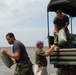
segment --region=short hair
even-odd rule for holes
[[[61,10],[57,10],[56,13],[62,13],[62,11]]]
[[[10,38],[14,37],[15,38],[14,34],[13,33],[9,33],[5,35],[7,36],[5,37],[9,36]]]

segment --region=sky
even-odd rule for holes
[[[47,32],[48,34],[47,29],[47,6],[50,0],[0,0],[0,47],[6,47],[10,46],[7,42],[5,37],[7,33],[11,32],[14,33],[15,36],[17,40],[19,40],[25,44],[25,46],[37,46],[35,45],[38,40],[44,41],[44,45],[47,46],[48,46],[48,41],[46,37],[47,37]],[[53,35],[53,19],[55,15],[55,13],[50,13],[50,18],[51,16],[50,23],[50,34]],[[74,31],[72,32],[75,32],[75,27],[74,27]],[[75,19],[72,20],[75,22]],[[74,26],[75,26],[76,23],[74,23]]]
[[[44,44],[47,45],[48,45],[48,44],[45,38],[47,37],[47,25],[46,16],[47,18],[46,14],[47,6],[50,0],[0,0],[0,47],[9,46],[10,46],[7,42],[5,37],[7,33],[11,32],[14,33],[15,36],[17,40],[19,40],[25,44],[25,46],[35,46],[36,42],[39,40],[43,41],[45,39],[45,41]]]

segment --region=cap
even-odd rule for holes
[[[37,41],[36,45],[38,45],[43,44],[43,41]]]

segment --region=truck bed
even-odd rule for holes
[[[50,62],[51,64],[62,65],[76,65],[76,48],[69,48],[65,49],[58,49],[58,50],[53,52],[50,56]]]

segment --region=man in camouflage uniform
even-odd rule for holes
[[[13,44],[13,45],[12,49],[13,53],[9,53],[6,49],[3,49],[2,52],[3,53],[9,56],[10,56],[10,57],[15,59],[15,61],[13,61],[12,66],[14,63],[18,63],[16,65],[15,74],[13,75],[33,75],[32,66],[32,64],[29,57],[28,56],[27,51],[26,53],[26,49],[23,43],[15,39],[15,37],[13,33],[8,33],[6,36],[6,40],[7,40],[9,44]]]

